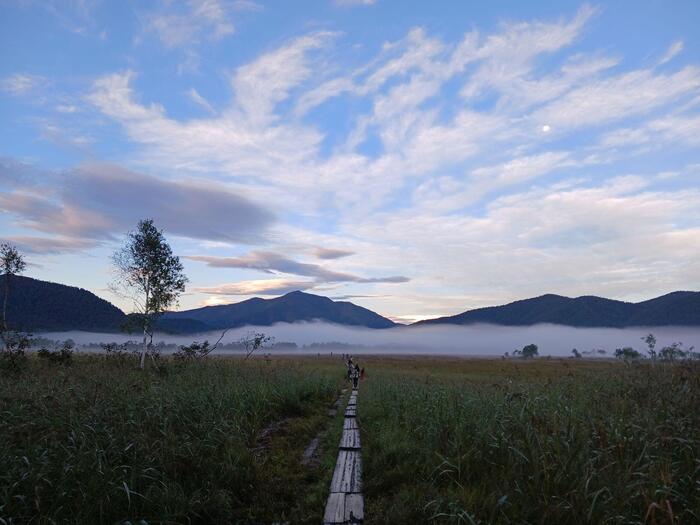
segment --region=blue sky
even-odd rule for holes
[[[700,59],[699,2],[469,2],[331,1],[268,2],[210,0],[134,2],[0,0],[0,238],[18,244],[31,264],[27,275],[87,288],[128,310],[131,305],[109,293],[110,255],[140,218],[153,216],[185,264],[191,282],[180,308],[239,301],[255,295],[270,297],[296,289],[347,299],[399,320],[419,319],[546,293],[597,295],[636,301],[678,289],[696,289],[700,274]]]

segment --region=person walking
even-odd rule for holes
[[[358,387],[359,380],[360,376],[360,370],[359,365],[355,364],[353,368],[352,367],[352,372],[351,376],[353,384],[353,389],[357,389]]]

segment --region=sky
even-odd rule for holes
[[[189,281],[179,309],[276,296],[296,289],[351,301],[399,321],[413,321],[548,293],[602,296],[635,302],[673,291],[700,289],[700,1],[625,1],[586,3],[565,1],[415,2],[380,0],[255,1],[198,0],[180,1],[0,0],[0,239],[17,245],[26,255],[29,276],[85,288],[129,311],[132,305],[108,291],[113,278],[110,257],[141,218],[153,218],[183,262]]]

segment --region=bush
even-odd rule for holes
[[[38,350],[37,354],[40,359],[44,359],[51,363],[56,364],[68,365],[72,364],[73,354],[75,345],[73,341],[68,340],[63,342],[57,350],[50,350],[44,347]]]
[[[683,349],[683,343],[677,342],[662,348],[659,353],[659,357],[664,361],[673,362],[684,359],[692,355],[693,347],[692,347],[687,351]]]
[[[195,342],[187,346],[180,346],[178,351],[173,354],[173,358],[179,361],[188,362],[199,360],[205,357],[213,350],[208,341],[201,343]]]
[[[530,358],[534,357],[538,355],[538,346],[534,344],[530,344],[522,348],[521,353],[522,357],[527,359]]]
[[[2,336],[4,346],[0,352],[0,368],[10,371],[20,371],[26,362],[26,350],[31,347],[31,335],[23,332],[11,331],[3,331]]]
[[[615,357],[622,360],[626,361],[637,360],[641,358],[641,353],[630,347],[626,347],[622,348],[615,349]]]

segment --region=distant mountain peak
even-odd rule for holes
[[[169,312],[164,315],[163,319],[170,324],[179,320],[190,322],[194,321],[214,329],[234,328],[246,325],[268,326],[280,322],[290,323],[317,320],[344,325],[374,328],[387,328],[395,326],[394,322],[372,311],[349,302],[334,301],[327,297],[296,290],[278,297],[268,299],[256,298],[226,305],[175,312]]]

